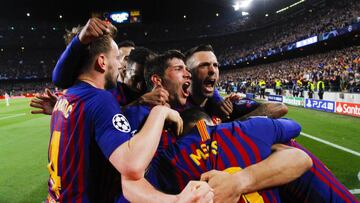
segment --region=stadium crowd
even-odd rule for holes
[[[283,89],[291,90],[294,84],[297,80],[301,80],[306,90],[308,81],[317,82],[322,78],[325,84],[325,91],[360,92],[360,46],[354,46],[339,50],[335,50],[325,53],[318,54],[266,64],[231,70],[225,70],[220,73],[221,79],[219,85],[222,89],[227,89],[231,86],[238,86],[237,91],[241,92],[251,91],[251,83],[258,84],[260,79],[265,80],[267,88],[274,88],[275,80],[278,79],[282,81]],[[1,65],[0,80],[13,79],[25,79],[50,78],[52,66],[41,64],[31,66],[29,65],[15,64],[15,66],[9,66]],[[42,83],[32,85],[20,82],[11,86],[2,85],[1,89],[4,89],[9,92],[12,88],[11,95],[19,94],[21,91],[30,92],[41,90]],[[44,83],[44,87],[50,84]],[[32,89],[32,87],[37,87]]]
[[[250,37],[250,40],[247,38],[234,43],[219,50],[219,60],[221,65],[235,65],[237,60],[240,58],[245,57],[251,54],[260,54],[271,49],[281,48],[286,45],[308,38],[312,36],[331,31],[335,29],[343,28],[356,22],[360,22],[360,2],[352,0],[353,1],[335,1],[330,7],[326,7],[318,11],[312,11],[299,16],[295,16],[294,19],[281,22],[275,26],[270,26],[272,27],[254,33],[254,36]]]
[[[51,72],[54,67],[60,51],[59,49],[44,49],[46,48],[39,49],[36,47],[31,48],[26,46],[25,48],[24,46],[17,49],[3,49],[0,53],[0,80],[8,80],[19,79],[17,80],[26,79],[41,79],[46,78],[50,79]]]
[[[26,82],[16,82],[0,84],[0,95],[4,95],[6,91],[10,96],[20,96],[26,94],[31,94],[42,93],[46,87],[52,90],[55,90],[55,86],[50,82],[36,82],[28,81]]]
[[[330,52],[313,55],[266,64],[238,69],[222,71],[220,85],[223,89],[227,89],[231,86],[237,86],[237,91],[242,92],[252,91],[250,86],[258,85],[260,80],[265,80],[267,88],[275,88],[275,81],[280,79],[284,89],[291,90],[299,79],[307,90],[308,81],[315,83],[320,80],[323,80],[325,84],[325,91],[359,92],[360,92],[360,46],[354,46],[343,49],[330,51]]]
[[[355,22],[359,21],[360,2],[355,0],[349,1],[333,1],[333,4],[317,10],[311,10],[296,16],[289,20],[279,19],[270,16],[268,22],[272,22],[273,26],[252,32],[247,39],[243,35],[235,36],[214,38],[213,44],[219,57],[219,62],[221,66],[235,65],[237,60],[250,54],[261,53],[270,49],[278,48],[293,42],[318,34],[330,31],[336,28],[341,28]],[[266,82],[268,87],[273,87],[274,79],[281,79],[286,89],[292,89],[293,81],[300,79],[305,83],[310,80],[317,81],[322,77],[325,83],[326,91],[334,91],[359,92],[359,72],[358,68],[359,54],[358,47],[353,47],[338,51],[332,51],[327,53],[304,57],[299,59],[284,60],[280,62],[222,72],[222,87],[231,82],[239,83],[239,87],[244,86],[241,82],[248,81],[257,83],[260,78],[266,76]],[[25,47],[25,50],[1,50],[0,55],[0,80],[35,79],[50,79],[52,70],[59,55],[60,51],[60,40],[53,37],[45,37],[38,34],[37,38],[45,41],[41,43],[42,50],[38,51],[35,47],[32,51]],[[212,31],[203,30],[203,32],[215,34],[222,31],[227,33],[231,33],[243,30],[246,26],[252,27],[243,20],[234,20],[229,27],[222,24],[223,29],[213,29],[220,25],[214,24],[206,27]],[[182,44],[172,43],[170,46],[181,50],[185,50],[192,46],[195,41],[191,40],[187,43]],[[43,50],[49,42],[45,40],[53,41],[57,44],[57,49],[48,50],[45,56]],[[178,33],[175,28],[168,28],[168,33],[176,33],[178,37],[185,36]],[[191,30],[191,33],[200,36],[200,32],[193,32],[192,27],[184,30]],[[2,38],[12,37],[12,33],[6,33]],[[260,26],[255,21],[251,21],[253,27]],[[156,31],[148,33],[153,33],[150,37],[156,37]],[[27,31],[29,36],[34,35],[33,31]],[[160,45],[155,51],[163,51]],[[59,33],[53,30],[58,39]],[[253,75],[247,78],[241,75]],[[42,30],[51,28],[43,26]],[[16,89],[21,89],[28,90],[22,87]],[[21,40],[25,36],[20,36]],[[287,76],[281,76],[282,73]],[[30,42],[33,44],[37,42]]]

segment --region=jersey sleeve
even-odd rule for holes
[[[301,130],[301,126],[296,122],[292,120],[283,118],[279,119],[272,119],[259,117],[255,117],[247,120],[248,121],[241,122],[242,128],[245,132],[245,133],[253,136],[258,138],[270,145],[277,143],[285,143],[296,137],[300,134]]]
[[[102,94],[99,94],[93,103],[94,107],[93,115],[94,121],[95,139],[100,148],[106,157],[109,158],[113,151],[122,144],[127,141],[131,138],[131,127],[126,117],[125,117],[116,101],[109,92],[104,91]]]
[[[233,102],[233,111],[230,116],[231,118],[229,119],[234,120],[240,118],[245,115],[253,111],[260,106],[260,103],[256,102],[257,101],[250,99],[244,98],[237,101]]]
[[[150,107],[142,105],[131,105],[133,106],[128,106],[124,109],[124,113],[132,127],[133,130],[139,131],[142,127],[151,111]]]
[[[215,87],[214,93],[212,97],[212,100],[216,102],[216,103],[220,102],[224,100],[222,96],[221,96],[219,92]]]
[[[79,40],[78,36],[75,36],[71,42],[69,44],[58,60],[52,74],[52,80],[55,85],[61,88],[65,89],[73,85],[76,79],[76,76],[80,68],[80,59],[82,55],[86,52],[85,45],[81,44],[80,40]]]
[[[301,126],[296,122],[290,119],[282,118],[280,119],[272,119],[273,123],[274,121],[275,129],[275,138],[274,143],[285,143],[298,136],[300,136],[299,135],[301,131]]]

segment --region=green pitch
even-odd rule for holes
[[[29,99],[16,99],[11,101],[10,107],[6,107],[4,100],[0,100],[0,203],[26,202],[33,203],[41,202],[45,199],[47,192],[47,147],[49,139],[49,127],[50,117],[42,115],[30,115]],[[349,149],[360,152],[360,118],[356,118],[315,111],[296,107],[289,107],[289,112],[287,117],[297,120],[302,126],[303,132]],[[300,137],[297,140],[321,159],[338,178],[342,183],[350,189],[360,189],[360,181],[358,177],[360,170],[360,157],[313,140],[306,137]],[[360,199],[360,194],[356,196]]]

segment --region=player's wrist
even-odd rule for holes
[[[154,111],[155,115],[162,116],[163,116],[165,120],[168,116],[169,112],[169,108],[165,106],[159,105],[157,105],[153,107],[151,111]]]
[[[241,171],[234,174],[233,173],[234,178],[232,179],[237,183],[235,184],[234,185],[234,189],[236,193],[240,195],[246,193],[253,192],[251,188],[254,185],[255,179],[253,176],[253,173],[252,173],[250,168],[248,168]]]
[[[176,203],[180,203],[181,201],[181,193],[176,195],[171,195],[170,199],[171,198],[172,199],[168,202]]]
[[[137,100],[139,104],[143,105],[146,104],[144,95],[140,96],[138,100]]]

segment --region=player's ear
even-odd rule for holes
[[[106,58],[104,54],[100,54],[96,59],[95,64],[95,70],[100,72],[103,73],[105,72],[106,62],[107,64],[106,59]]]
[[[153,74],[150,79],[151,79],[151,83],[152,82],[154,87],[161,86],[162,85],[161,82],[162,82],[161,77],[156,74]]]

